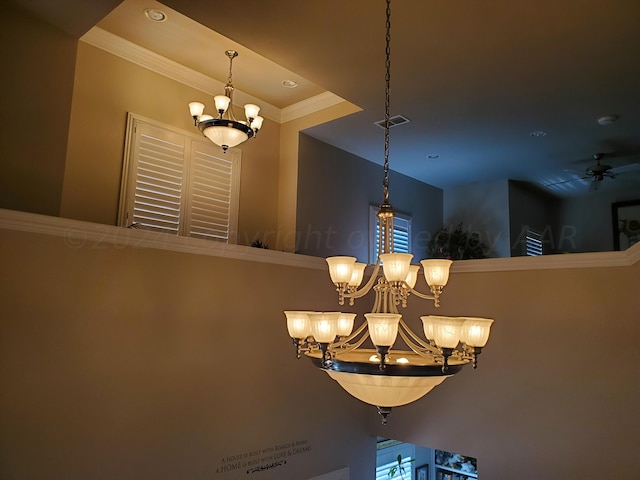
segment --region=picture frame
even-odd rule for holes
[[[635,244],[640,242],[640,199],[627,201],[612,203],[612,216],[613,240],[614,250],[619,251],[623,251]]]
[[[425,465],[419,466],[415,468],[415,479],[418,480],[429,480],[429,466],[430,465],[426,464]]]

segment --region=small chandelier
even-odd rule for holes
[[[393,407],[408,404],[422,397],[435,387],[470,363],[476,368],[478,356],[488,341],[492,319],[475,317],[450,317],[430,315],[421,317],[425,339],[413,332],[403,320],[398,307],[406,307],[410,296],[432,301],[439,308],[441,292],[448,282],[451,259],[430,259],[421,261],[424,277],[431,293],[425,294],[414,289],[418,279],[420,265],[410,265],[413,255],[394,252],[393,234],[395,213],[389,201],[390,9],[390,0],[386,0],[386,51],[383,202],[377,214],[380,223],[377,251],[377,260],[369,281],[360,288],[367,264],[357,263],[355,257],[341,256],[327,258],[331,280],[337,288],[339,305],[344,305],[346,298],[352,306],[355,300],[374,290],[375,298],[372,311],[364,315],[366,319],[354,332],[355,313],[300,311],[285,311],[288,331],[293,340],[297,357],[306,356],[319,368],[323,370],[349,393],[363,402],[376,406],[384,424]],[[394,348],[398,334],[408,348],[404,350]],[[375,348],[361,348],[368,338]]]
[[[198,127],[201,132],[214,143],[222,148],[225,153],[228,148],[237,146],[250,138],[255,137],[262,126],[263,118],[258,115],[260,108],[254,104],[248,104],[244,105],[246,120],[237,120],[233,112],[233,106],[232,61],[239,54],[233,50],[226,50],[226,54],[229,59],[229,74],[223,95],[214,96],[214,101],[218,116],[215,118],[210,115],[204,114],[204,104],[197,102],[189,103],[190,113],[194,120],[194,125]]]

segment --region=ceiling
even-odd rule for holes
[[[636,0],[543,0],[522,3],[510,0],[394,0],[392,5],[391,56],[391,115],[404,115],[410,122],[391,129],[390,168],[440,188],[510,179],[532,182],[560,195],[591,194],[588,181],[580,180],[596,153],[606,153],[603,162],[623,172],[614,179],[605,179],[600,190],[623,189],[640,193],[640,3]],[[162,4],[149,0],[62,0],[53,9],[49,0],[12,0],[78,38],[95,25],[224,83],[229,65],[223,51],[231,47],[241,52],[233,68],[234,86],[281,109],[328,90],[363,109],[359,112],[308,130],[308,134],[373,162],[383,163],[383,130],[373,123],[384,118],[385,0],[246,0],[230,9],[227,3],[204,0],[164,0]],[[156,7],[167,11],[167,21],[154,24],[143,15],[143,9]],[[607,114],[619,117],[612,125],[602,126],[596,121]],[[287,78],[299,82],[297,89],[284,88],[281,82]]]

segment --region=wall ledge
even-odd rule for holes
[[[0,209],[0,229],[29,232],[63,238],[65,245],[72,249],[89,248],[102,249],[112,247],[117,248],[130,247],[149,248],[251,261],[322,270],[327,269],[326,261],[322,258],[244,246],[228,244],[196,238],[174,236],[166,234],[70,219],[4,209]]]
[[[322,258],[237,245],[231,245],[196,238],[180,237],[159,233],[31,213],[4,209],[0,209],[0,229],[28,232],[64,238],[65,245],[72,249],[89,248],[102,249],[112,246],[120,249],[125,246],[156,249],[222,257],[241,260],[323,270],[327,269],[326,261]],[[461,273],[553,269],[618,267],[628,267],[640,262],[640,242],[625,251],[565,254],[531,257],[498,258],[456,261],[451,268],[452,273]]]

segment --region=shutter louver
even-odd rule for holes
[[[133,212],[133,223],[139,227],[178,235],[181,211],[184,169],[184,144],[169,140],[167,135],[155,135],[153,129],[143,129],[137,139],[137,169],[135,177]]]
[[[394,220],[394,248],[396,253],[410,253],[410,223],[407,219],[400,217],[396,216]]]
[[[410,253],[410,223],[407,219],[396,216],[394,220],[393,238],[394,242],[394,253]],[[379,218],[376,222],[375,239],[377,244],[380,234]]]
[[[207,238],[222,241],[228,241],[230,228],[231,198],[233,167],[232,161],[213,155],[212,148],[207,152],[202,145],[194,142],[191,158],[190,185],[189,183],[190,199],[188,218],[187,235],[202,238]]]
[[[543,248],[542,235],[539,233],[529,229],[526,233],[525,242],[525,254],[528,256],[538,256],[543,254]]]

